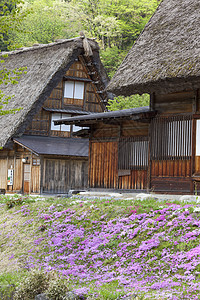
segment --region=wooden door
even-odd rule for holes
[[[31,174],[30,170],[31,172],[30,164],[24,164],[23,180],[23,193],[25,194],[29,194],[30,192],[30,184]]]
[[[76,159],[52,159],[44,159],[43,180],[43,193],[67,193],[71,189],[83,189],[87,188],[88,184],[88,160],[79,159],[75,160]]]

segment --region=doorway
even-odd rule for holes
[[[30,177],[31,179],[30,173],[31,167],[30,169],[30,164],[24,164],[24,166],[23,171],[24,169],[23,176],[23,193],[25,194],[29,194],[30,192]]]

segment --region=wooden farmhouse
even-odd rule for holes
[[[9,53],[1,67],[10,70],[27,67],[26,74],[22,75],[17,84],[1,85],[1,89],[5,95],[13,96],[8,105],[9,109],[22,108],[14,114],[0,115],[0,122],[1,133],[0,138],[0,189],[14,193],[66,193],[71,189],[83,189],[88,187],[88,158],[89,140],[85,137],[89,128],[71,125],[54,125],[54,120],[74,116],[88,115],[92,113],[103,112],[106,106],[107,96],[105,88],[108,82],[108,78],[99,58],[99,46],[94,40],[81,37],[69,40],[63,40],[47,45],[36,45],[30,48],[24,48]],[[77,137],[74,137],[75,132]]]
[[[150,94],[150,106],[141,108],[83,116],[79,119],[75,117],[60,121],[56,124],[74,124],[78,126],[90,126],[89,183],[89,188],[108,188],[116,190],[149,190],[157,192],[176,193],[196,193],[200,191],[200,45],[199,25],[200,21],[200,2],[187,0],[163,0],[114,76],[108,86],[108,90],[117,95]]]

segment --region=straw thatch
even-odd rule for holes
[[[83,38],[74,38],[76,39],[64,40],[46,45],[39,45],[29,48],[25,48],[10,52],[8,52],[8,56],[3,64],[0,64],[0,68],[6,68],[12,70],[15,68],[27,67],[27,74],[22,75],[17,85],[8,84],[7,86],[1,84],[0,89],[7,95],[14,95],[8,106],[9,109],[13,109],[21,107],[22,109],[14,114],[0,116],[0,126],[1,130],[0,141],[0,147],[3,147],[10,138],[14,136],[20,136],[26,128],[28,123],[32,120],[33,116],[38,112],[44,102],[50,94],[53,88],[56,86],[72,63],[77,59],[78,55],[85,54],[83,42]],[[102,80],[105,85],[108,83],[108,78],[99,58],[99,48],[97,43],[93,40],[89,38],[88,43],[93,52],[93,56],[92,59]]]
[[[199,33],[200,23],[200,0],[163,0],[155,13],[124,60],[108,86],[108,90],[118,95],[121,94],[125,95],[148,93],[158,91],[162,93],[189,89],[199,87],[200,67],[200,37]]]

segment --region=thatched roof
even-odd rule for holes
[[[152,17],[126,57],[108,86],[108,90],[118,95],[126,95],[147,93],[151,93],[157,91],[165,93],[167,91],[176,91],[199,87],[200,67],[200,36],[199,32],[200,24],[200,0],[163,0],[155,13]]]
[[[8,56],[3,64],[0,64],[0,68],[6,68],[12,70],[15,68],[27,67],[27,74],[22,75],[17,85],[8,84],[7,86],[3,85],[0,85],[0,89],[7,95],[14,95],[13,99],[9,102],[8,108],[12,109],[21,107],[24,108],[14,114],[0,116],[0,126],[1,130],[0,141],[0,147],[3,147],[10,138],[22,134],[34,115],[41,107],[44,102],[50,94],[53,88],[56,86],[72,63],[76,60],[79,55],[86,54],[83,39],[81,38],[74,38],[76,39],[65,40],[45,45],[39,45],[29,48],[25,48],[10,52],[7,52]],[[87,47],[89,42],[89,44],[93,52],[92,59],[104,85],[106,86],[108,82],[108,78],[99,58],[99,48],[97,43],[91,39],[86,40]]]

